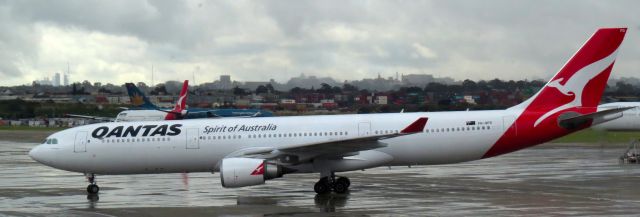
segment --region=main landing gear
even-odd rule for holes
[[[336,180],[336,176],[332,172],[330,176],[322,177],[319,181],[315,183],[314,187],[314,191],[318,194],[325,194],[330,192],[333,190],[335,193],[342,194],[347,192],[351,183],[350,184],[350,180],[346,177],[338,177]]]
[[[99,192],[99,188],[97,184],[95,174],[91,173],[92,174],[86,174],[87,179],[90,184],[87,187],[87,192],[90,194],[96,194]]]

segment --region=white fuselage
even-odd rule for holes
[[[513,122],[521,110],[497,110],[495,111],[471,111],[341,115],[218,119],[202,119],[170,121],[105,123],[82,126],[55,133],[49,137],[57,139],[57,144],[43,144],[34,149],[30,154],[37,155],[40,162],[50,166],[65,170],[85,173],[110,174],[191,172],[219,171],[219,161],[234,152],[253,147],[285,147],[293,145],[323,142],[365,135],[372,135],[399,131],[420,117],[429,117],[424,132],[382,140],[388,146],[368,151],[361,151],[359,155],[374,161],[356,168],[361,169],[380,166],[441,164],[461,162],[481,159],[484,155]],[[119,125],[124,129],[142,125],[147,126],[180,124],[180,132],[172,136],[166,134],[175,133],[167,129],[164,136],[160,133],[152,134],[157,128],[151,128],[145,136],[142,128],[136,135],[109,136],[103,131],[111,131]],[[311,165],[302,165],[299,172],[316,172]],[[336,168],[338,172],[354,168]],[[103,139],[92,137],[95,132]],[[98,127],[109,128],[97,131]]]

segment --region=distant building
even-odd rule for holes
[[[475,100],[474,96],[469,95],[465,95],[464,97],[464,101],[469,104],[475,104],[473,105],[477,104]]]
[[[232,88],[232,84],[231,80],[230,75],[221,75],[220,78],[220,89],[227,90]]]
[[[380,105],[384,105],[388,104],[388,97],[386,96],[376,96],[374,102],[376,104]]]
[[[64,82],[63,80],[64,83],[64,86],[68,86],[69,84],[69,76],[66,72],[64,75],[64,80],[63,78]]]
[[[402,75],[402,83],[405,85],[413,85],[422,86],[435,81],[435,79],[433,75],[427,74],[410,74],[406,75]]]
[[[56,87],[61,85],[61,78],[60,73],[55,73],[53,79],[53,86],[57,86]]]
[[[244,87],[242,88],[248,89],[252,91],[256,89],[258,89],[256,88],[262,85],[265,86],[271,82],[254,81],[248,81],[243,83],[245,84],[241,86]]]
[[[33,82],[34,84],[45,85],[52,85],[52,83],[50,79],[48,78],[50,77],[45,77],[41,80],[36,80]]]

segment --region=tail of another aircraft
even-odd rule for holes
[[[141,91],[132,83],[126,83],[125,85],[131,102],[134,107],[148,109],[158,109],[158,107],[149,101],[149,100],[142,91]]]
[[[484,156],[489,157],[521,149],[533,145],[542,143],[590,126],[594,120],[604,115],[596,113],[597,108],[614,64],[619,46],[623,41],[627,28],[603,28],[597,30],[591,37],[540,91],[531,98],[520,104],[508,109],[514,112],[516,120],[512,123],[503,123],[510,125],[505,133],[491,149]]]
[[[188,86],[188,80],[185,80],[182,87],[179,97],[174,107],[165,118],[165,120],[172,120],[183,119],[186,114],[187,114],[186,105]]]

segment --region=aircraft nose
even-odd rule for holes
[[[41,148],[39,146],[35,146],[37,147],[32,148],[29,152],[28,154],[30,158],[31,158],[36,161],[40,162],[39,157],[39,152],[41,151],[37,151]]]
[[[53,161],[54,155],[53,153],[49,153],[52,151],[46,147],[43,147],[39,145],[31,149],[28,154],[32,159],[38,162],[46,165],[50,165]]]

